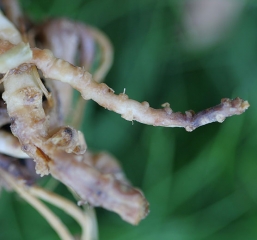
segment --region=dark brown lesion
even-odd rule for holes
[[[8,114],[7,109],[5,102],[2,98],[1,96],[0,101],[0,128],[6,125],[9,125],[11,121],[11,120]],[[1,85],[0,88],[0,94],[2,97],[2,94],[4,90],[5,89],[1,89],[2,87]]]
[[[78,154],[80,155],[85,153],[87,147],[83,136],[82,133],[72,127],[68,126],[64,126],[58,129],[56,129],[56,133],[47,140],[47,143],[49,143],[53,144],[55,148],[61,149],[69,153],[73,153]]]
[[[197,128],[204,125],[214,122],[222,122],[228,117],[235,115],[239,115],[249,108],[250,105],[249,105],[248,101],[245,101],[239,98],[231,99],[233,100],[226,98],[222,99],[220,104],[211,108],[209,108],[198,113],[194,115],[188,116],[185,124],[185,129],[188,131],[192,131]]]
[[[7,172],[18,180],[23,180],[26,184],[30,185],[35,184],[35,183],[39,177],[35,172],[35,164],[32,159],[20,159],[12,157],[2,154],[0,154],[0,168],[5,171]]]
[[[1,98],[0,103],[0,128],[4,126],[5,125],[10,124],[11,121],[7,111],[6,107],[3,102],[4,102]]]
[[[40,148],[39,148],[36,149],[36,154],[39,158],[43,159],[45,163],[47,163],[51,162],[51,161],[50,157],[43,152]]]

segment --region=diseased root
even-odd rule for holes
[[[43,50],[36,48],[30,48],[29,44],[24,43],[20,34],[15,28],[1,13],[0,20],[6,24],[0,26],[0,73],[4,75],[3,81],[4,89],[2,97],[6,104],[12,132],[19,140],[23,151],[36,162],[36,172],[42,176],[50,173],[77,193],[83,202],[88,202],[94,206],[101,206],[117,213],[126,221],[132,224],[137,224],[148,214],[148,204],[142,192],[129,184],[116,160],[106,154],[96,155],[85,152],[87,147],[83,134],[70,126],[65,126],[63,119],[67,116],[67,111],[58,111],[60,106],[69,107],[72,90],[70,86],[79,91],[85,100],[93,100],[102,106],[119,114],[125,119],[155,126],[172,127],[184,127],[187,131],[191,131],[203,125],[214,122],[223,122],[226,117],[243,113],[249,106],[248,102],[238,98],[232,100],[224,98],[219,105],[200,112],[196,114],[192,111],[188,111],[184,114],[177,112],[173,112],[168,103],[163,104],[163,109],[152,109],[147,101],[140,103],[127,97],[125,92],[118,95],[104,83],[99,83],[105,75],[110,66],[112,58],[111,47],[106,38],[96,30],[90,27],[86,28],[80,24],[62,20],[55,22],[44,28],[46,32],[52,32],[51,27],[56,24],[61,26],[61,34],[67,35],[66,26],[73,26],[72,30],[80,34],[80,38],[71,38],[77,43],[82,41],[82,48],[87,48],[87,42],[80,40],[87,30],[103,49],[104,57],[100,68],[92,75],[83,68],[77,67],[64,60],[56,58],[50,50]],[[74,209],[74,206],[59,197],[32,187],[28,193],[48,201],[56,205],[61,202],[64,210],[68,205]],[[4,179],[23,196],[21,188],[3,172]],[[82,55],[80,60],[90,69],[93,60]],[[65,42],[57,51],[58,46],[54,47],[58,54],[65,52]],[[81,213],[77,212],[72,216],[79,221],[83,221]],[[66,59],[76,55],[73,49]],[[48,39],[48,45],[54,45],[53,39]],[[6,33],[6,28],[11,30],[12,35]],[[69,232],[62,228],[66,235],[70,236]],[[11,174],[10,169],[1,168]],[[21,156],[21,152],[16,152],[17,156]],[[61,95],[62,89],[66,92]],[[49,89],[52,94],[47,94]],[[52,80],[58,80],[60,84]],[[45,94],[46,100],[42,100]]]
[[[95,82],[89,73],[85,72],[82,68],[76,67],[63,60],[55,58],[49,50],[32,49],[33,56],[24,66],[22,65],[14,71],[10,72],[4,83],[5,89],[3,97],[7,104],[8,113],[13,120],[12,125],[12,131],[14,135],[18,137],[27,154],[37,162],[37,172],[42,175],[46,174],[50,171],[52,175],[76,191],[81,198],[96,206],[102,206],[108,209],[115,211],[121,215],[123,219],[135,224],[147,214],[147,205],[141,192],[119,182],[111,175],[102,175],[91,167],[81,160],[83,156],[79,158],[71,155],[65,155],[79,149],[84,149],[85,143],[76,131],[71,135],[72,130],[67,131],[67,127],[60,131],[55,129],[47,130],[49,124],[42,107],[42,90],[35,83],[35,77],[32,73],[30,64],[35,64],[42,72],[46,79],[55,79],[69,84],[74,88],[81,92],[83,99],[92,99],[105,108],[112,110],[120,114],[127,120],[135,120],[146,124],[150,124],[155,126],[178,127],[184,127],[187,131],[191,131],[200,126],[216,121],[221,122],[227,117],[244,112],[249,106],[248,102],[237,98],[233,100],[224,99],[221,104],[209,109],[203,111],[195,115],[190,110],[186,114],[178,113],[173,113],[167,104],[164,105],[164,109],[152,109],[147,102],[140,103],[130,99],[124,93],[117,95],[105,84]],[[10,46],[4,41],[0,41],[3,46]],[[15,85],[18,76],[20,85]],[[30,113],[33,113],[33,118],[28,118]],[[54,133],[51,137],[48,133],[49,131]],[[88,174],[82,178],[84,172]],[[67,153],[63,152],[64,148]],[[18,106],[16,102],[20,103]]]
[[[68,83],[82,94],[82,97],[87,100],[92,99],[100,105],[121,115],[125,119],[131,121],[137,121],[148,125],[168,127],[183,127],[188,131],[192,131],[198,127],[210,123],[218,121],[221,122],[227,117],[241,114],[249,107],[249,103],[238,98],[233,100],[223,99],[221,104],[198,113],[194,115],[193,111],[189,111],[185,114],[179,113],[173,113],[172,109],[165,105],[164,109],[152,109],[147,102],[140,103],[134,100],[128,98],[126,94],[122,93],[118,95],[114,94],[113,90],[103,83],[98,83],[94,81],[89,73],[84,71],[82,68],[76,67],[60,59],[55,58],[50,51],[46,50],[33,49],[33,59],[29,63],[35,64],[43,73],[45,77]]]

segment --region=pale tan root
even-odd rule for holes
[[[37,36],[40,40],[40,47],[51,49],[55,55],[62,59],[64,59],[70,63],[75,64],[75,60],[78,47],[80,39],[76,28],[72,22],[68,20],[64,19],[60,19],[58,20],[53,20],[49,21],[40,27],[35,30]],[[55,88],[61,93],[59,97],[61,109],[60,108],[62,118],[65,119],[68,117],[72,109],[71,105],[72,101],[73,90],[69,84],[56,81],[52,81]],[[50,80],[46,79],[47,83]]]
[[[42,82],[40,78],[39,74],[35,66],[33,67],[33,71],[32,71],[36,80],[38,85],[42,91],[45,97],[47,98],[48,102],[48,103],[52,109],[53,103],[54,105],[53,100],[51,94],[52,93],[49,93],[45,86]]]
[[[65,127],[62,131],[60,128],[56,128],[53,136],[48,134],[52,134],[53,130],[49,131],[49,118],[45,114],[42,104],[42,92],[33,73],[33,66],[25,65],[21,65],[20,67],[9,74],[8,80],[4,82],[5,90],[2,96],[7,103],[7,109],[12,121],[11,129],[14,135],[18,137],[22,146],[22,150],[24,151],[37,162],[36,171],[42,175],[48,174],[49,170],[47,164],[50,160],[44,152],[39,147],[51,137],[53,147],[62,149],[66,147],[66,151],[80,154],[84,152],[86,148],[84,139],[81,133],[70,127]],[[19,81],[17,82],[17,76],[19,76]],[[60,139],[61,136],[64,139]]]
[[[66,227],[62,223],[58,217],[50,211],[47,207],[34,197],[25,191],[29,189],[21,182],[16,182],[23,178],[27,184],[31,184],[33,180],[29,171],[31,166],[30,162],[24,166],[16,159],[2,155],[0,159],[0,168],[4,168],[7,172],[0,170],[1,177],[4,178],[5,185],[14,189],[29,203],[38,210],[54,229],[62,240],[74,239]],[[21,35],[14,27],[12,23],[7,20],[0,12],[0,32],[1,38],[18,45],[14,48],[6,42],[6,48],[11,47],[7,53],[1,55],[0,60],[1,66],[1,70],[5,72],[6,66],[10,69],[17,66],[21,63],[25,62],[24,59],[32,57],[32,52],[28,50],[28,46],[21,42]],[[88,210],[85,215],[81,210],[73,204],[65,199],[50,195],[50,200],[54,199],[59,207],[64,203],[63,209],[68,209],[68,213],[75,217],[81,225],[83,230],[81,240],[97,240],[97,223],[92,208]],[[50,83],[46,85],[50,86],[51,92],[55,93],[54,98],[52,98],[41,81],[35,66],[32,66],[33,72],[29,75],[33,75],[36,81],[48,100],[48,103],[45,109],[50,118],[49,124],[49,133],[52,134],[53,125],[56,128],[62,124],[58,110],[59,106],[58,95]],[[20,150],[20,145],[17,139],[9,133],[0,130],[0,152],[19,158],[28,158],[27,154]],[[3,0],[2,3],[7,14],[10,20],[24,33],[24,24],[21,12],[17,0]],[[72,140],[65,148],[66,151],[71,151],[81,155],[85,150],[85,142],[84,137],[81,132],[71,129]],[[9,118],[6,110],[6,106],[0,108],[1,126],[11,122],[14,128],[15,117]],[[33,86],[29,86],[25,91],[26,99],[30,102],[34,102],[33,90]],[[38,161],[37,166],[40,173],[45,172],[40,165],[45,165],[42,160],[42,153],[36,149],[36,155],[40,155]],[[23,150],[31,152],[34,147],[29,143],[23,140]],[[68,139],[64,136],[62,140],[57,140],[57,136],[55,133],[55,145],[63,145],[58,142]],[[0,82],[7,80],[10,70],[8,70]],[[22,111],[18,101],[12,101],[18,105],[18,111]],[[25,71],[28,66],[17,70]],[[35,95],[43,96],[38,91]],[[44,190],[39,191],[39,195],[44,193]],[[25,162],[33,160],[31,159],[25,159]],[[14,180],[9,174],[15,176]],[[26,39],[25,33],[22,40]],[[33,114],[33,110],[27,114]],[[32,119],[36,122],[38,118]],[[18,90],[21,85],[18,83]],[[44,194],[45,198],[49,193]],[[15,70],[10,74],[15,74]],[[45,137],[45,133],[40,132]],[[77,143],[73,139],[78,139]],[[33,133],[31,130],[28,134]],[[30,87],[32,87],[32,91],[30,91]],[[27,88],[25,83],[24,88]],[[26,131],[26,129],[21,130]]]
[[[81,240],[97,240],[97,229],[96,220],[94,214],[90,212],[94,210],[90,206],[85,213],[80,208],[70,201],[58,195],[48,191],[39,187],[33,186],[31,185],[32,181],[30,174],[27,168],[23,164],[19,164],[18,160],[4,155],[0,155],[0,168],[8,175],[12,175],[13,179],[16,183],[20,183],[21,190],[25,190],[24,194],[29,194],[42,199],[52,204],[61,209],[76,220],[80,225],[82,229],[82,233]],[[6,189],[11,190],[13,189],[13,186],[3,178],[0,171],[1,186],[5,186]],[[28,159],[28,161],[32,161],[32,159]],[[26,181],[26,187],[24,184]]]
[[[94,27],[65,19],[58,19],[49,21],[45,24],[40,27],[38,35],[40,36],[42,46],[51,50],[55,56],[64,60],[72,64],[76,64],[75,62],[77,53],[81,44],[80,51],[79,60],[80,64],[85,70],[89,71],[94,60],[95,50],[96,52],[95,44],[97,44],[100,48],[101,57],[100,64],[97,68],[93,74],[94,81],[101,82],[104,78],[112,65],[113,59],[113,49],[111,44],[107,36]]]
[[[45,114],[42,104],[42,92],[38,85],[33,72],[33,66],[26,64],[16,69],[11,71],[4,83],[5,91],[2,96],[7,104],[7,110],[12,120],[11,129],[14,135],[18,137],[24,151],[37,162],[36,170],[39,174],[44,175],[50,172],[55,177],[75,191],[80,196],[82,201],[88,202],[94,206],[101,206],[105,208],[116,212],[125,220],[133,224],[137,224],[147,213],[147,208],[148,204],[140,191],[116,179],[115,174],[102,174],[84,161],[84,155],[75,155],[70,153],[82,154],[85,151],[83,137],[81,140],[81,134],[70,127],[57,128],[54,134],[49,132],[49,119]],[[16,80],[19,76],[19,81]]]
[[[21,10],[19,4],[17,0],[1,0],[1,2],[3,5],[6,17],[17,27],[19,28],[21,24],[21,22],[23,18]]]
[[[29,156],[21,150],[21,147],[19,142],[17,138],[15,137],[9,132],[2,130],[0,130],[0,153],[1,153],[18,158],[29,158]]]
[[[95,28],[91,26],[85,26],[81,24],[77,24],[82,41],[82,46],[86,46],[83,49],[82,47],[81,65],[84,66],[86,71],[89,71],[93,60],[88,59],[88,52],[90,49],[90,47],[86,47],[91,43],[83,39],[87,39],[86,35],[90,34],[93,38],[100,48],[101,56],[100,64],[97,68],[92,74],[94,81],[98,82],[102,82],[104,79],[112,64],[113,60],[113,49],[111,44],[107,36],[106,36],[101,32]],[[83,117],[79,113],[83,113],[86,105],[87,101],[81,97],[77,101],[73,114],[74,118],[72,120],[71,125],[77,127],[81,126],[81,124]]]
[[[134,100],[128,98],[126,94],[122,93],[118,95],[115,95],[112,89],[105,84],[95,82],[92,78],[91,74],[85,72],[82,68],[76,67],[60,59],[55,58],[49,50],[45,50],[33,49],[33,59],[29,62],[36,64],[38,68],[42,71],[45,77],[68,83],[74,88],[81,92],[83,98],[87,100],[92,99],[100,105],[121,115],[125,119],[130,121],[134,120],[149,125],[169,127],[183,127],[188,131],[192,131],[198,127],[206,124],[218,121],[221,122],[227,117],[241,114],[249,107],[249,103],[238,98],[233,100],[227,99],[222,100],[221,104],[203,111],[196,114],[192,111],[187,111],[185,115],[179,112],[174,113],[167,103],[163,109],[152,109],[147,102],[140,103]]]
[[[95,222],[95,219],[90,216],[93,214],[86,214],[90,211],[94,210],[91,208],[85,213],[76,205],[72,202],[52,192],[50,192],[46,190],[39,187],[30,187],[29,189],[28,187],[28,192],[34,196],[48,202],[61,209],[76,220],[78,222],[82,229],[82,233],[81,240],[95,240],[98,238],[97,235],[97,227],[94,222]]]
[[[47,221],[53,229],[54,229],[61,239],[66,240],[71,240],[75,239],[73,237],[67,228],[55,214],[39,200],[30,194],[26,186],[21,182],[19,182],[4,171],[1,168],[0,171],[1,178],[3,178],[5,182],[7,182],[9,186],[11,186],[13,190],[14,190],[25,200],[39,212]]]
[[[96,49],[96,43],[100,48],[100,53],[101,55],[100,64],[93,73],[93,79],[98,82],[102,81],[112,65],[113,57],[113,51],[112,46],[108,38],[101,32],[95,28],[90,26],[64,19],[59,19],[55,20],[51,20],[40,27],[38,33],[42,46],[51,50],[57,57],[65,60],[75,65],[75,58],[79,49],[79,63],[85,70],[90,71],[92,63],[93,63]],[[63,94],[60,97],[62,104],[61,104],[66,111],[63,115],[73,116],[72,120],[68,119],[72,126],[77,127],[81,125],[82,117],[82,113],[84,112],[86,101],[80,97],[75,104],[75,108],[71,109],[70,102],[71,104],[72,89],[68,84],[54,81],[54,83]]]
[[[0,55],[0,72],[2,72],[6,73],[13,68],[14,68],[27,61],[32,58],[32,53],[29,47],[29,45],[22,42],[17,45],[13,47],[9,46],[8,42],[5,41],[6,46],[4,47],[10,48],[9,50],[5,52]],[[6,76],[3,77],[6,78]]]
[[[94,81],[98,82],[102,82],[109,70],[112,64],[113,60],[113,49],[111,44],[108,38],[101,32],[95,28],[91,26],[87,26],[87,27],[90,31],[90,33],[98,44],[99,44],[101,51],[101,63],[100,65],[93,74],[93,77]]]
[[[13,23],[12,23],[3,15],[1,11],[0,12],[0,39],[3,40],[8,40],[9,42],[13,44],[17,44],[21,42],[22,39],[20,34],[18,30],[14,27]]]

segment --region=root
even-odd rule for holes
[[[21,197],[37,210],[47,221],[53,229],[54,229],[61,239],[66,240],[72,240],[74,239],[68,229],[62,222],[49,208],[36,198],[35,197],[31,195],[22,182],[18,183],[17,184],[17,180],[12,177],[4,171],[0,169],[1,176],[8,185],[12,187],[12,189],[18,193]]]
[[[96,240],[96,230],[97,226],[94,225],[95,220],[91,217],[87,216],[87,212],[86,215],[80,208],[70,201],[52,192],[49,192],[39,187],[30,187],[28,190],[30,194],[43,200],[48,202],[57,207],[61,209],[76,220],[78,222],[82,229],[82,233],[81,240]],[[88,209],[91,209],[91,210],[88,211],[92,211],[92,207]]]

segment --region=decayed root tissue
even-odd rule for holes
[[[3,103],[1,109],[1,128],[10,122],[12,134],[0,129],[0,171],[3,185],[8,186],[23,195],[25,199],[40,210],[46,207],[35,201],[35,196],[56,204],[56,201],[65,205],[65,200],[51,195],[32,186],[35,175],[31,175],[26,165],[19,166],[17,159],[26,159],[26,161],[35,161],[36,173],[42,176],[50,173],[54,177],[72,189],[80,198],[82,203],[89,203],[93,206],[101,206],[117,213],[126,221],[132,224],[136,224],[148,214],[148,204],[141,191],[131,186],[125,177],[120,166],[114,158],[105,153],[96,155],[86,151],[86,144],[83,133],[70,126],[65,126],[64,122],[71,100],[71,88],[77,89],[85,100],[93,100],[102,106],[119,114],[125,119],[155,126],[174,127],[182,127],[191,132],[198,127],[215,121],[223,122],[226,117],[243,113],[249,106],[248,102],[240,99],[223,99],[219,105],[200,112],[196,114],[192,111],[174,113],[168,103],[163,104],[163,109],[152,109],[147,102],[140,103],[131,99],[124,93],[116,95],[113,90],[104,83],[100,83],[108,70],[112,61],[111,46],[105,36],[95,29],[63,19],[51,21],[24,37],[4,15],[0,13],[0,72],[3,76],[2,81],[4,87],[2,97],[6,104],[7,113]],[[67,229],[50,214],[45,216],[63,239],[70,239],[71,236]],[[88,71],[92,64],[95,47],[96,43],[101,48],[103,58],[98,69],[91,75]],[[83,230],[82,239],[89,239],[96,234],[90,233],[89,228],[85,230],[90,224],[83,228],[83,219],[88,221],[77,207],[79,221]],[[82,45],[80,62],[86,67],[77,67],[71,64],[75,60],[77,47]],[[1,147],[2,135],[8,139],[8,144],[17,147]],[[35,44],[48,47],[53,51],[30,47]],[[66,52],[68,41],[74,42],[68,46],[74,48]],[[53,32],[57,25],[59,33]],[[63,38],[70,38],[58,44]],[[22,178],[25,182],[14,181]],[[18,149],[19,144],[22,151]],[[55,53],[59,58],[54,57]],[[29,43],[26,39],[30,39]]]

